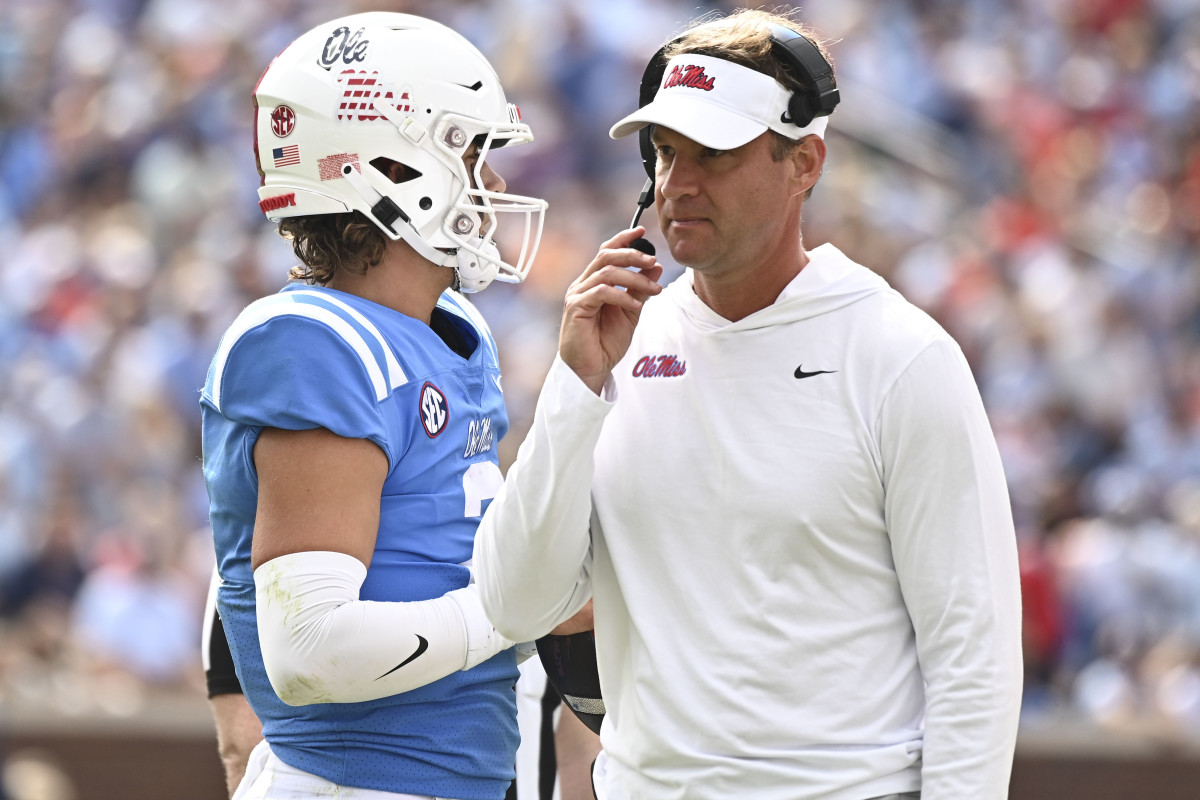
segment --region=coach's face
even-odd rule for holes
[[[771,260],[786,257],[799,246],[799,216],[804,192],[814,183],[821,167],[812,163],[817,149],[823,161],[824,149],[803,145],[779,162],[772,158],[770,133],[766,133],[733,150],[713,150],[671,129],[658,126],[651,135],[657,154],[656,181],[656,205],[660,228],[676,262],[708,274],[748,272]]]

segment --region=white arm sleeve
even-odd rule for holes
[[[879,430],[885,485],[885,514],[901,589],[914,629],[920,666],[926,683],[926,710],[921,795],[923,800],[1003,800],[1007,797],[1021,698],[1022,676],[1020,596],[1015,536],[1005,478],[992,431],[966,361],[955,344],[943,339],[924,349],[891,388],[882,408]]]
[[[591,595],[589,522],[595,446],[611,404],[596,396],[557,356],[539,396],[534,422],[503,485],[485,513],[477,532],[472,562],[488,616],[505,636],[520,641],[537,639],[581,609]]]
[[[469,669],[513,644],[497,633],[485,615],[475,584],[452,591],[439,598],[413,602],[382,602],[358,600],[367,567],[355,557],[336,552],[307,551],[280,556],[259,566],[254,572],[260,644],[267,676],[280,699],[289,705],[373,700],[418,688],[460,670]]]

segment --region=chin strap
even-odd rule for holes
[[[498,277],[500,254],[493,240],[483,240],[479,247],[480,253],[476,253],[464,248],[458,248],[457,255],[456,277],[462,293],[472,293],[480,291],[492,283]]]
[[[480,291],[492,283],[499,273],[500,254],[496,244],[491,239],[481,239],[476,252],[463,248],[443,250],[428,245],[411,224],[409,217],[388,197],[381,194],[373,188],[351,163],[342,166],[342,174],[359,195],[370,205],[372,214],[379,223],[405,241],[421,256],[439,266],[452,267],[455,271],[455,289],[464,293],[472,293]]]
[[[412,225],[408,216],[388,197],[381,194],[373,188],[351,163],[345,163],[342,168],[342,175],[370,207],[372,216],[388,230],[396,234],[393,238],[399,238],[406,242],[420,255],[433,263],[443,266],[455,266],[454,254],[448,254],[427,244]]]

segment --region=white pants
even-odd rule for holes
[[[231,800],[306,800],[319,797],[323,800],[449,800],[430,796],[340,786],[322,778],[287,765],[275,756],[264,739],[255,747],[250,756],[246,772]]]

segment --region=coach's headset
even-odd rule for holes
[[[841,100],[832,67],[815,44],[805,36],[782,25],[770,24],[772,56],[804,86],[804,90],[792,93],[788,106],[786,122],[805,128],[816,117],[830,115]],[[648,125],[639,130],[639,144],[642,160],[648,179],[639,197],[636,212],[629,227],[636,227],[643,212],[654,203],[654,191],[656,164],[656,151],[651,139],[653,125]],[[661,84],[667,64],[664,51],[682,36],[669,42],[657,51],[646,67],[639,87],[639,109],[653,100]],[[655,255],[654,245],[643,237],[632,242],[630,246],[650,255]]]

